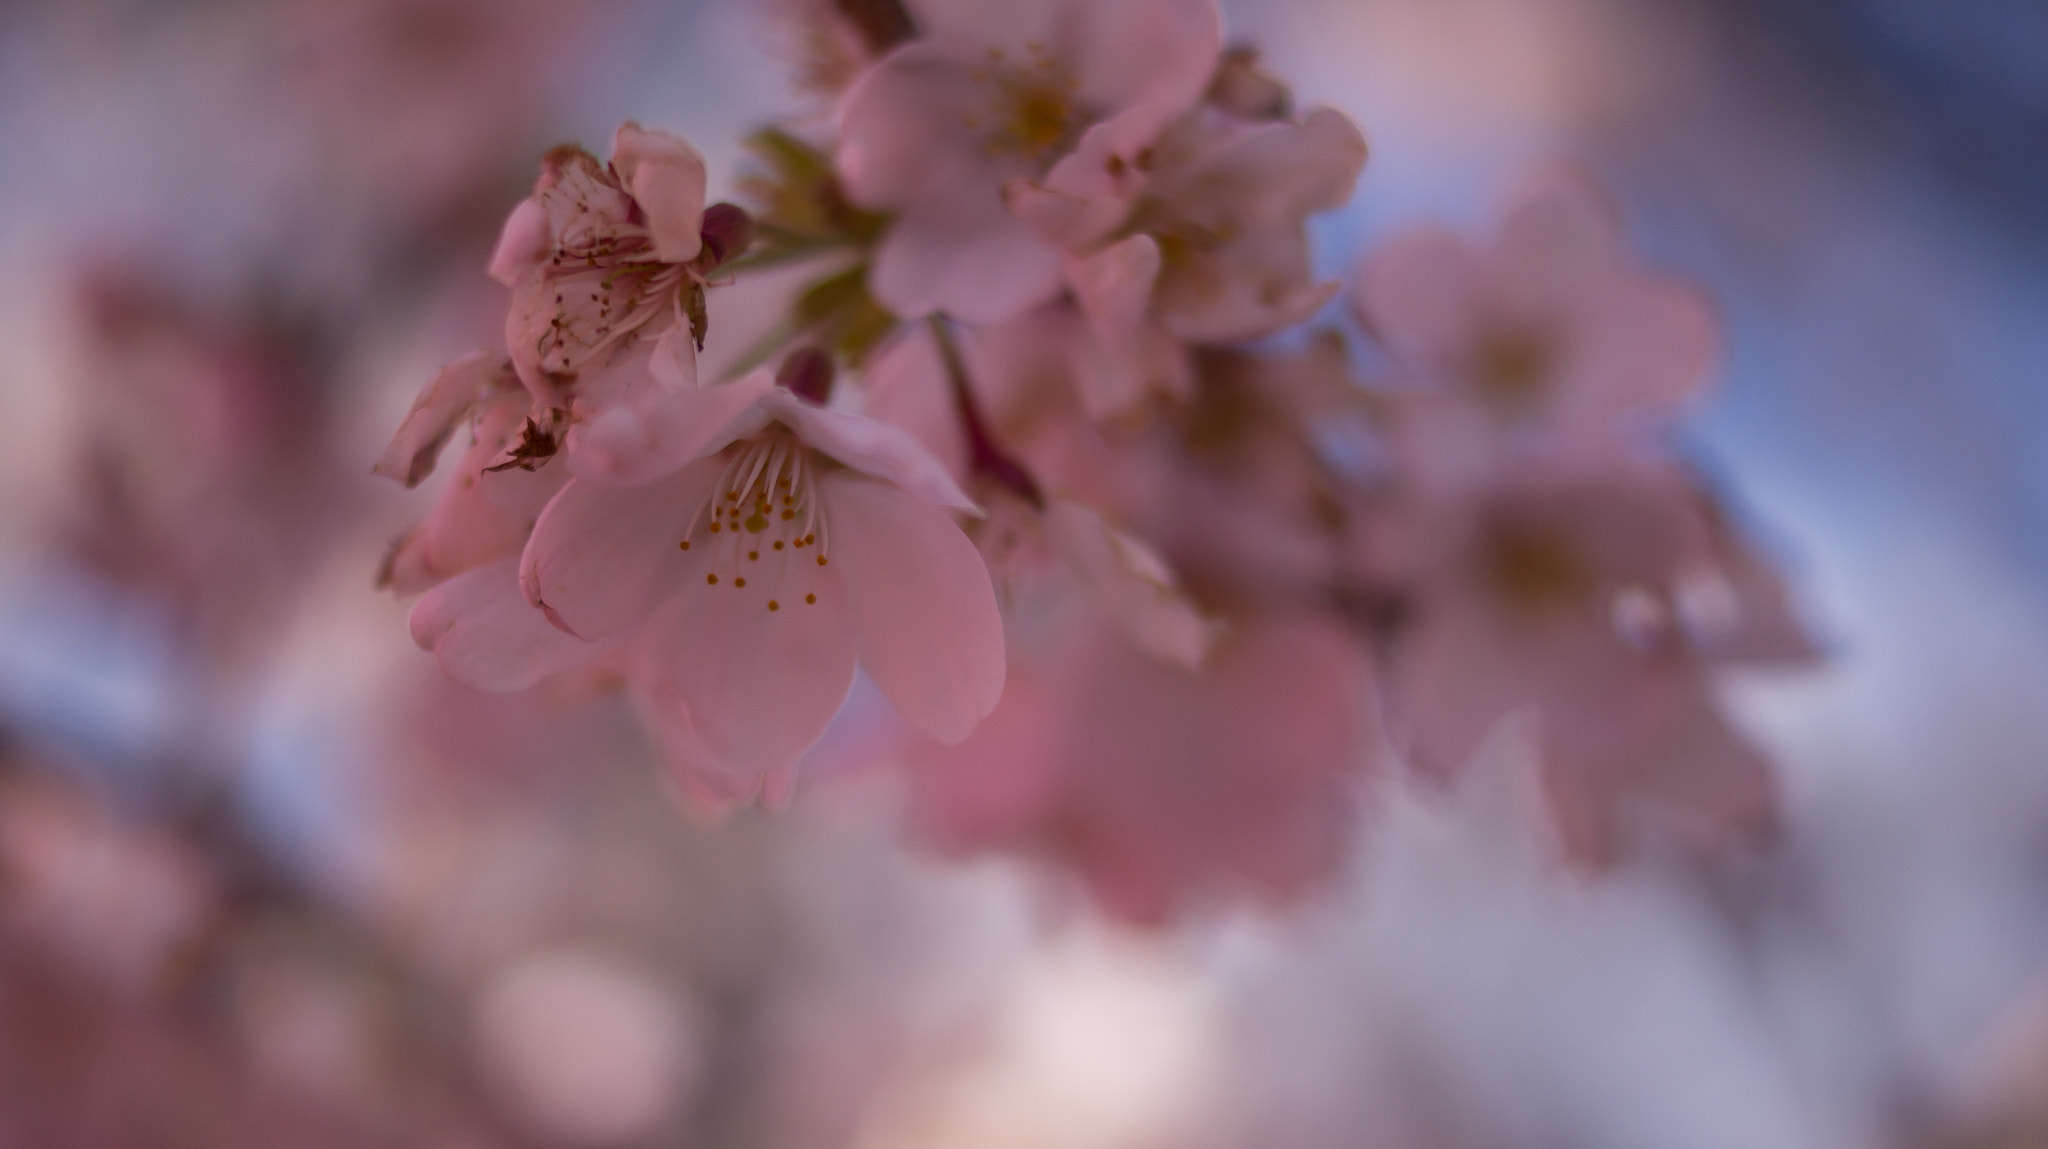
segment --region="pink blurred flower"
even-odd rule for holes
[[[1016,653],[1004,701],[968,741],[951,749],[924,747],[911,754],[914,815],[928,839],[950,852],[1019,850],[1075,869],[1108,909],[1133,920],[1156,923],[1197,898],[1251,893],[1278,898],[1297,897],[1341,864],[1370,768],[1369,674],[1365,653],[1333,627],[1306,620],[1248,620],[1229,631],[1199,672],[1147,659],[1101,625],[1082,623],[1043,649]]]
[[[1775,792],[1767,765],[1721,718],[1711,695],[1710,671],[1724,663],[1793,662],[1812,657],[1812,648],[1763,563],[1747,551],[1685,474],[1670,465],[1644,463],[1595,473],[1526,477],[1462,506],[1428,502],[1408,507],[1419,564],[1407,619],[1393,634],[1389,667],[1393,711],[1419,767],[1442,776],[1461,769],[1496,721],[1525,706],[1538,712],[1544,790],[1569,854],[1600,861],[1648,830],[1700,847],[1719,846],[1769,826]]]
[[[1434,442],[1424,453],[1457,452],[1468,470],[1480,456],[1499,456],[1502,440],[1555,453],[1598,452],[1629,432],[1670,417],[1701,390],[1717,348],[1714,308],[1696,289],[1673,278],[1643,271],[1628,257],[1614,213],[1581,178],[1554,173],[1532,184],[1512,205],[1491,247],[1477,248],[1442,228],[1424,228],[1394,239],[1368,256],[1357,271],[1355,308],[1406,375],[1453,401],[1417,410],[1433,425]]]
[[[1122,248],[1138,249],[1116,257],[1119,265],[1144,269],[1150,312],[1172,337],[1195,343],[1230,343],[1266,337],[1306,319],[1337,293],[1337,284],[1315,282],[1305,227],[1307,216],[1340,207],[1349,199],[1366,158],[1366,142],[1348,116],[1318,107],[1302,119],[1248,123],[1206,106],[1169,129],[1127,172],[1119,155],[1104,156],[1100,172],[1065,163],[1041,181],[1015,180],[1005,191],[1012,210],[1070,253],[1067,276],[1084,308],[1090,308],[1091,264]]]
[[[975,323],[1003,322],[1057,295],[1061,280],[1060,251],[1004,208],[1002,189],[1011,180],[1047,178],[1064,163],[1100,168],[1115,156],[1130,168],[1165,128],[1195,104],[1216,66],[1222,26],[1214,0],[1135,0],[1111,5],[1079,0],[930,0],[912,6],[925,35],[890,52],[855,82],[840,104],[838,165],[850,199],[861,207],[898,213],[876,255],[870,284],[878,299],[897,314],[917,318],[938,310]]]
[[[1003,685],[1001,624],[985,566],[946,511],[974,509],[944,468],[906,435],[881,423],[808,404],[760,372],[734,383],[667,394],[663,426],[692,428],[667,440],[669,469],[631,473],[631,484],[574,477],[542,514],[519,572],[528,599],[565,631],[596,642],[634,631],[628,672],[645,694],[688,714],[691,733],[727,772],[759,777],[786,768],[817,739],[847,693],[857,659],[910,723],[944,740],[959,741],[994,705]]]

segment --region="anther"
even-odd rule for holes
[[[713,533],[719,533],[722,529],[722,525],[716,521],[711,522],[709,529]]]
[[[827,565],[828,561],[827,557],[821,554],[816,558],[817,565],[822,566],[820,567]]]
[[[715,585],[719,582],[716,573],[707,574],[707,583],[710,585]]]
[[[816,604],[816,597],[815,593],[806,594],[806,598],[805,600],[807,604]]]
[[[759,561],[759,552],[757,551],[749,551],[747,556],[750,561]]]
[[[779,611],[779,603],[775,600],[769,600],[767,606],[770,611]]]
[[[680,550],[687,551],[691,549],[691,542],[688,540],[683,540],[680,544]]]
[[[773,543],[773,549],[777,551],[783,550],[785,545],[783,541],[778,540]]]
[[[734,584],[736,588],[744,588],[746,584],[745,576],[735,577]]]

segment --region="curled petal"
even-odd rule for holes
[[[543,265],[547,260],[553,241],[547,213],[539,203],[530,198],[520,202],[508,216],[488,265],[488,273],[492,279],[508,287],[515,286],[526,273]]]
[[[557,626],[580,637],[595,639],[612,635],[650,614],[659,592],[672,584],[683,563],[679,543],[686,537],[690,518],[709,496],[722,468],[718,460],[702,460],[659,482],[636,488],[613,487],[578,478],[570,481],[541,514],[524,551],[519,578],[528,602],[542,609]]]
[[[1005,676],[1003,631],[990,577],[977,550],[943,510],[907,496],[891,486],[846,471],[825,475],[820,484],[832,527],[831,556],[846,581],[851,628],[864,668],[907,720],[944,742],[958,742],[999,701]]]
[[[772,375],[760,370],[730,383],[701,387],[664,386],[650,389],[600,408],[568,433],[568,467],[578,477],[617,486],[638,486],[682,469],[693,461],[720,450],[735,439],[759,429],[762,421],[750,417],[764,396],[774,391]]]
[[[909,433],[876,420],[813,406],[778,388],[762,399],[762,409],[794,430],[805,444],[865,473],[881,478],[920,500],[938,506],[979,514],[979,508],[961,489],[945,466]]]
[[[553,627],[525,601],[518,584],[516,560],[509,558],[460,574],[430,591],[415,605],[409,620],[414,643],[433,653],[444,672],[455,681],[475,689],[493,692],[513,692],[529,688],[548,676],[586,662],[598,649]]]
[[[503,356],[480,350],[467,354],[444,367],[427,383],[413,403],[388,446],[373,468],[373,472],[402,482],[406,487],[414,487],[432,472],[443,446],[496,381],[509,379],[509,365]]]
[[[706,170],[703,158],[688,142],[670,133],[645,130],[630,122],[617,129],[611,165],[646,217],[657,259],[667,263],[680,263],[695,258],[701,248],[702,218],[706,200]]]

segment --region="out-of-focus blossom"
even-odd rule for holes
[[[767,6],[772,30],[792,66],[797,87],[835,98],[881,55],[916,34],[916,27],[900,0],[775,0]]]
[[[1190,904],[1219,896],[1297,897],[1340,863],[1356,821],[1369,772],[1370,680],[1365,652],[1338,631],[1313,620],[1246,621],[1227,632],[1200,671],[1171,666],[1144,656],[1099,624],[1074,625],[1048,648],[1017,654],[1003,702],[975,734],[957,748],[926,747],[912,752],[914,817],[936,845],[957,852],[1003,849],[1040,857],[1077,871],[1106,906],[1131,919],[1153,923]]]
[[[1300,120],[1243,121],[1206,107],[1173,126],[1125,172],[1121,156],[1106,157],[1102,173],[1057,169],[1041,183],[1017,180],[1006,191],[1011,208],[1071,254],[1068,276],[1085,308],[1089,305],[1090,263],[1103,253],[1133,244],[1147,255],[1121,256],[1120,263],[1142,266],[1152,311],[1166,330],[1179,339],[1200,343],[1227,343],[1262,338],[1304,320],[1336,294],[1337,284],[1314,282],[1305,225],[1307,217],[1347,202],[1366,158],[1366,141],[1346,115],[1317,107]]]
[[[1012,180],[1048,178],[1068,164],[1100,169],[1114,157],[1127,167],[1198,99],[1213,72],[1222,40],[1215,0],[1135,0],[1117,5],[1067,0],[990,3],[979,0],[937,0],[913,6],[923,35],[886,55],[854,83],[838,109],[838,166],[853,203],[897,214],[875,255],[871,283],[875,296],[895,313],[914,319],[939,310],[976,323],[1003,322],[1056,295],[1061,281],[1060,251],[1004,207],[1003,187]]]
[[[1556,456],[1601,451],[1672,416],[1701,390],[1717,349],[1716,316],[1700,292],[1679,280],[1640,269],[1623,249],[1621,229],[1611,209],[1577,176],[1554,173],[1534,179],[1510,208],[1493,244],[1479,249],[1447,230],[1427,228],[1396,238],[1369,255],[1358,270],[1354,303],[1362,321],[1389,351],[1405,377],[1454,402],[1413,406],[1413,419],[1429,425],[1430,441],[1417,447],[1417,464],[1427,469],[1486,470],[1525,448]]]
[[[1775,789],[1768,766],[1720,717],[1708,676],[1717,665],[1801,661],[1814,653],[1765,567],[1731,533],[1690,478],[1673,465],[1644,463],[1561,477],[1532,475],[1468,503],[1404,506],[1416,564],[1405,619],[1392,636],[1389,675],[1395,717],[1419,766],[1440,774],[1461,770],[1494,723],[1519,708],[1535,708],[1540,724],[1543,786],[1568,852],[1583,860],[1603,861],[1644,833],[1700,847],[1718,847],[1771,824]]]
[[[947,512],[974,508],[942,466],[902,432],[863,418],[815,406],[758,372],[735,383],[670,394],[668,418],[694,433],[672,439],[671,469],[629,486],[575,477],[541,515],[519,572],[528,599],[564,630],[589,640],[610,639],[635,626],[633,676],[684,709],[716,768],[749,780],[785,770],[817,739],[847,693],[857,659],[909,722],[947,741],[958,741],[994,706],[1003,686],[1001,626],[986,567]]]

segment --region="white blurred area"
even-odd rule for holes
[[[317,937],[251,943],[235,1016],[251,1061],[322,1107],[426,1145],[826,1146],[860,1149],[1550,1149],[1838,1149],[1946,1145],[2048,1106],[2048,547],[2046,274],[1819,92],[1750,59],[1707,7],[1603,0],[1239,0],[1226,13],[1305,103],[1334,103],[1361,123],[1374,149],[1354,205],[1316,226],[1322,268],[1340,276],[1377,235],[1426,217],[1478,229],[1524,164],[1564,153],[1607,175],[1652,261],[1709,283],[1727,310],[1723,393],[1696,421],[1698,453],[1776,543],[1832,659],[1821,671],[1734,684],[1737,716],[1781,766],[1788,803],[1778,843],[1713,871],[1675,863],[1597,876],[1565,870],[1527,819],[1513,766],[1529,732],[1509,724],[1461,791],[1390,793],[1340,884],[1288,911],[1216,907],[1157,934],[1100,920],[1074,890],[1015,861],[941,861],[903,843],[891,783],[870,777],[817,785],[785,816],[688,823],[617,707],[572,690],[534,710],[476,702],[451,737],[420,738],[406,707],[448,689],[407,639],[403,607],[369,591],[380,547],[425,501],[369,478],[368,463],[431,366],[494,333],[488,282],[429,277],[398,299],[369,293],[377,271],[446,217],[444,165],[486,168],[511,203],[540,148],[633,118],[690,135],[729,190],[746,130],[793,111],[763,3],[514,4],[504,17],[548,28],[502,50],[533,70],[492,106],[512,121],[418,119],[413,104],[460,81],[425,68],[374,106],[283,146],[303,122],[270,95],[308,43],[344,36],[314,4],[24,4],[0,15],[0,155],[0,215],[0,711],[93,794],[113,787],[94,755],[157,771],[212,770],[306,890],[350,908],[415,982],[338,969]],[[336,475],[332,529],[278,560],[257,642],[197,671],[165,653],[177,619],[53,555],[47,528],[76,495],[71,451],[91,417],[68,268],[85,258],[173,269],[169,282],[344,314],[313,464]],[[61,928],[105,936],[108,963],[184,929],[204,900],[149,852],[50,799],[22,808],[0,792],[0,857],[78,894]],[[415,1057],[474,1078],[426,1101],[402,1080]],[[453,266],[481,266],[490,226],[447,236]],[[316,54],[340,92],[360,93],[344,54]],[[424,1023],[438,1053],[413,1054],[392,1033]],[[140,864],[155,882],[116,892],[106,876]]]

